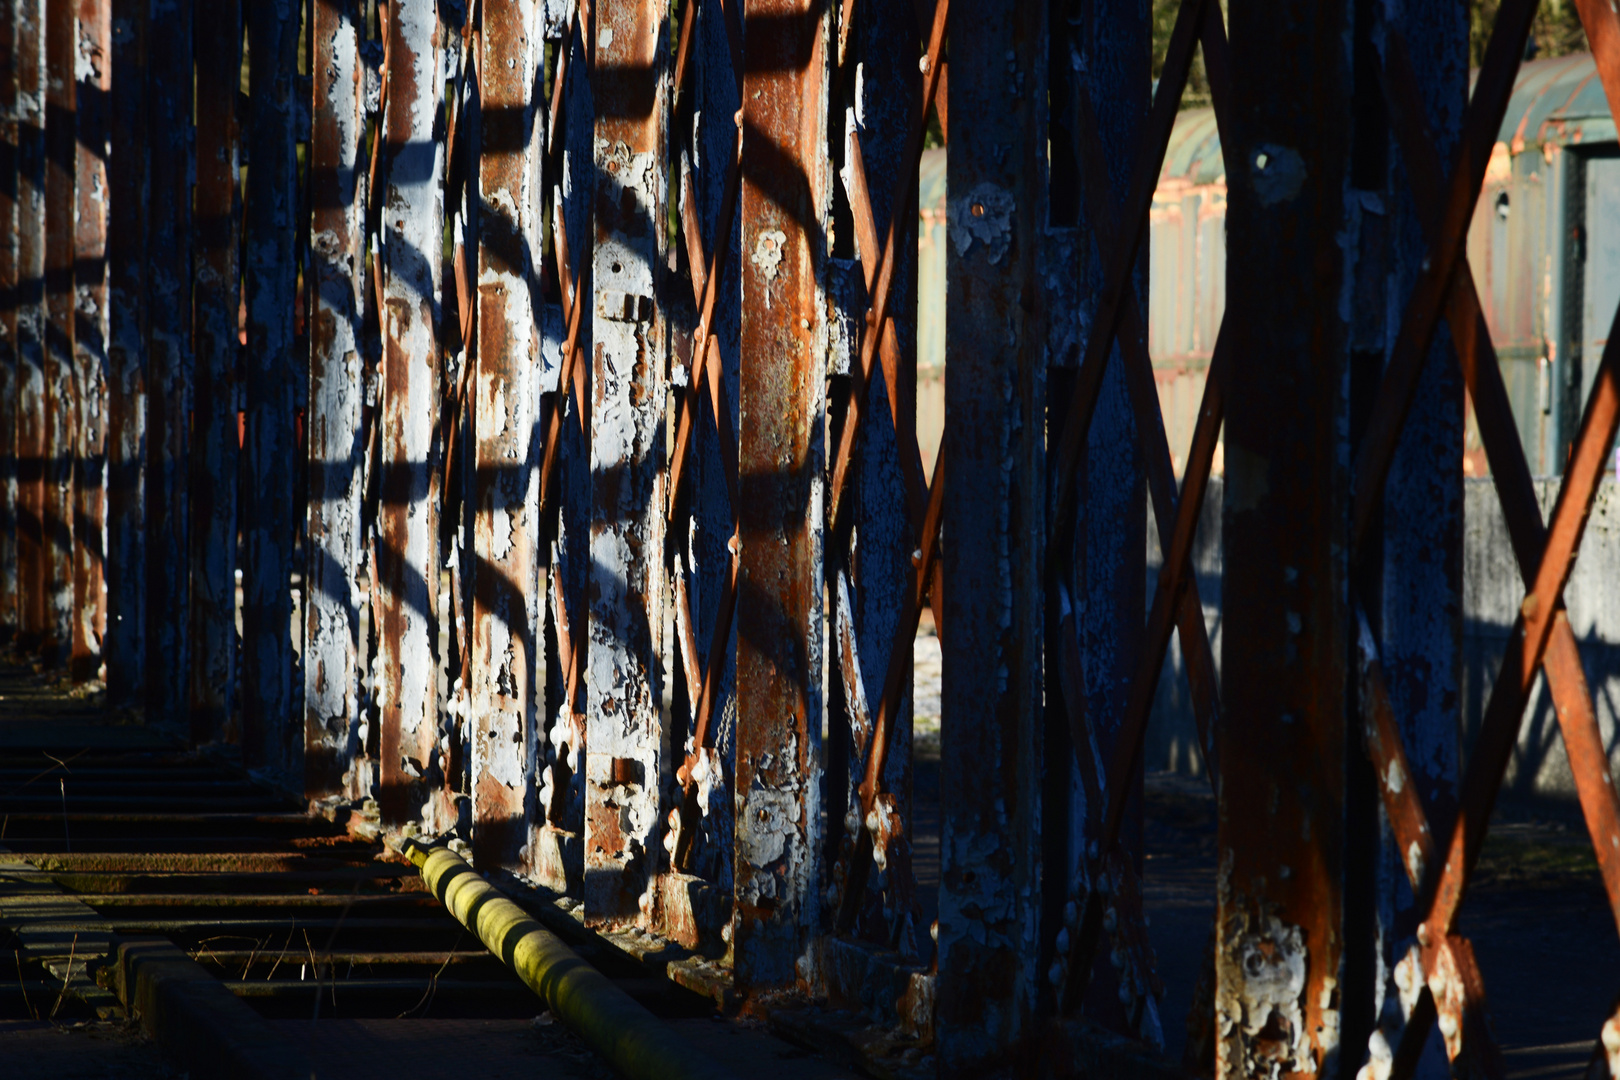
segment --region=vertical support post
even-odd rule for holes
[[[535,89],[544,66],[540,4],[532,0],[486,4],[480,36],[478,117],[481,142],[476,181],[479,186],[476,369],[473,386],[474,465],[473,610],[471,657],[473,832],[474,855],[481,867],[512,866],[528,836],[524,814],[534,782],[528,759],[540,713],[535,678],[544,671],[540,650],[542,595],[539,579],[539,387],[540,329],[534,289],[542,239],[544,129]]]
[[[17,209],[21,191],[18,170],[18,14],[16,0],[6,0],[0,7],[0,640],[10,642],[18,631],[17,464],[18,376],[17,330],[19,245]]]
[[[731,544],[737,524],[731,493],[736,480],[710,398],[710,409],[698,402],[685,516],[674,527],[686,533],[674,544],[685,562],[692,609],[691,656],[683,661],[704,674],[704,689],[709,695],[715,772],[700,819],[692,873],[707,878],[721,895],[731,895],[736,812],[733,800],[734,723],[725,720],[735,716],[735,614],[723,611],[735,566]],[[736,432],[740,364],[741,228],[736,205],[738,193],[727,194],[735,152],[742,80],[741,54],[732,52],[741,17],[739,0],[708,0],[696,6],[692,53],[696,67],[688,87],[683,87],[677,135],[686,138],[685,124],[692,124],[682,166],[693,171],[691,198],[708,260],[722,259],[726,268],[715,288],[709,325],[724,388],[717,407],[730,411],[722,426]],[[682,729],[681,752],[692,739],[701,701],[693,701]],[[685,394],[705,394],[699,375],[701,357],[694,357]],[[732,622],[730,632],[715,640],[721,621]]]
[[[294,251],[298,184],[295,84],[301,7],[292,0],[268,0],[250,5],[249,178],[245,210],[245,300],[247,312],[247,348],[244,385],[245,435],[241,450],[242,672],[242,745],[245,764],[278,773],[301,766],[302,755],[293,753],[303,734],[292,692],[293,673],[291,576],[295,523],[296,462],[300,452],[293,439],[298,379],[304,374],[294,355],[293,317],[298,288]],[[291,786],[302,786],[297,776],[287,777]]]
[[[149,193],[146,37],[149,4],[144,0],[111,0],[111,15],[118,32],[112,36],[110,50],[109,145],[118,147],[108,165],[109,226],[108,239],[109,317],[106,500],[106,552],[107,630],[103,643],[108,703],[123,708],[145,701],[146,599],[145,467],[146,455],[146,272]]]
[[[18,243],[17,342],[18,361],[16,450],[18,466],[19,643],[25,651],[35,649],[44,641],[47,630],[45,593],[44,474],[46,443],[45,406],[45,76],[45,0],[16,0],[16,46],[18,157],[17,236]]]
[[[187,457],[191,370],[191,172],[193,97],[192,3],[188,0],[153,7],[148,25],[150,213],[148,239],[148,329],[147,610],[146,682],[149,716],[159,723],[180,724],[187,703],[189,586]]]
[[[444,805],[441,787],[428,779],[441,765],[437,723],[439,715],[433,647],[439,588],[439,513],[435,487],[441,358],[438,340],[443,232],[440,160],[433,136],[439,93],[439,40],[435,5],[429,0],[396,0],[388,17],[389,97],[383,122],[388,170],[383,202],[384,309],[379,433],[380,503],[377,526],[378,584],[378,692],[380,717],[381,809],[388,824],[422,819],[433,832],[454,821],[453,808]]]
[[[1041,678],[1045,512],[1045,354],[1039,309],[1039,240],[1044,223],[1046,4],[1004,2],[953,9],[948,109],[952,122],[948,175],[953,243],[948,254],[946,426],[942,463],[949,477],[943,509],[944,610],[941,779],[942,827],[937,1033],[940,1076],[974,1075],[1018,1049],[1032,1033],[1036,995],[1040,874]]]
[[[43,529],[45,544],[46,633],[42,648],[47,665],[66,664],[72,653],[74,613],[73,469],[75,457],[74,294],[77,140],[75,117],[77,40],[75,0],[46,0],[45,181],[45,303],[46,307],[44,501]]]
[[[232,740],[236,658],[236,569],[239,436],[237,406],[238,323],[240,300],[238,200],[239,124],[236,109],[241,70],[242,21],[240,4],[227,0],[199,5],[195,10],[198,161],[196,178],[195,329],[195,373],[192,424],[194,441],[189,463],[191,500],[190,561],[192,596],[189,695],[190,735],[195,744]]]
[[[1348,327],[1339,289],[1356,256],[1342,241],[1349,157],[1351,5],[1236,1],[1230,7],[1233,70],[1235,137],[1225,155],[1229,177],[1228,260],[1230,268],[1225,332],[1236,335],[1226,397],[1225,600],[1225,716],[1217,735],[1222,774],[1220,789],[1216,1016],[1244,1017],[1217,1036],[1216,1077],[1245,1077],[1269,1070],[1293,1073],[1355,1068],[1338,1054],[1345,958],[1344,825],[1349,701],[1348,516]]]
[[[19,643],[26,651],[38,648],[46,636],[44,502],[45,422],[45,321],[44,298],[45,260],[45,17],[44,0],[16,0],[16,42],[18,161],[17,232],[17,343],[18,361],[16,451],[18,466]]]
[[[822,555],[826,324],[822,282],[831,180],[825,145],[828,51],[826,6],[806,0],[771,0],[749,5],[745,13],[741,214],[742,364],[739,387],[739,563],[737,593],[737,744],[733,794],[736,808],[734,949],[736,986],[742,995],[813,985],[814,974],[806,952],[819,921],[820,733],[823,706]]]
[[[1462,594],[1464,397],[1462,372],[1454,356],[1449,324],[1438,326],[1385,486],[1382,553],[1355,584],[1376,583],[1368,614],[1379,628],[1381,665],[1416,787],[1432,822],[1449,822],[1455,814],[1460,770],[1458,724],[1461,683]],[[1353,186],[1374,188],[1388,207],[1387,220],[1359,212],[1363,258],[1384,256],[1390,271],[1383,275],[1359,274],[1358,281],[1378,280],[1398,299],[1409,296],[1429,250],[1405,170],[1397,171],[1376,71],[1366,71],[1364,65],[1383,62],[1358,32],[1356,141],[1352,145]],[[1468,19],[1447,0],[1422,0],[1386,13],[1387,30],[1398,30],[1412,54],[1438,159],[1451,163],[1460,134],[1468,90]],[[1382,876],[1390,893],[1377,899],[1388,922],[1382,929],[1387,964],[1399,959],[1415,933],[1417,918],[1399,845],[1386,841]],[[1382,320],[1374,327],[1357,326],[1352,377],[1352,440],[1362,428],[1363,401],[1373,395],[1399,328]],[[1393,312],[1401,309],[1378,294],[1356,302],[1355,311]],[[1377,800],[1376,781],[1369,774],[1365,799]],[[1388,245],[1383,253],[1370,249],[1379,240]],[[1349,1045],[1352,1056],[1362,1053],[1361,1045]]]
[[[670,78],[666,0],[603,0],[595,8],[593,69],[595,176],[591,280],[594,291],[591,427],[591,575],[588,631],[585,808],[585,898],[587,920],[611,923],[635,919],[650,903],[647,888],[661,860],[663,769],[661,659],[664,619],[664,426],[669,333],[660,293],[665,286],[667,250],[667,119]]]
[[[915,55],[919,38],[926,43],[932,4],[864,3],[854,6],[860,45],[860,75],[856,81],[855,115],[878,252],[861,252],[862,261],[877,265],[892,213],[897,214],[897,253],[887,307],[897,352],[898,426],[891,416],[887,379],[875,376],[868,384],[859,453],[857,514],[851,516],[859,543],[859,560],[838,549],[834,557],[846,564],[858,562],[858,581],[852,583],[861,671],[868,711],[875,717],[881,704],[898,622],[905,618],[915,572],[911,558],[918,539],[907,489],[907,459],[916,457],[916,276],[915,243],[917,184],[904,185],[912,193],[904,206],[894,206],[906,170],[911,168],[908,141],[923,83]],[[910,825],[912,818],[912,705],[909,691],[891,723],[895,730],[883,777],[884,790],[896,797],[901,821]],[[855,805],[871,737],[864,731],[849,731],[849,779],[829,813],[839,816]]]
[[[1122,343],[1113,345],[1088,434],[1079,480],[1074,592],[1085,613],[1076,626],[1083,675],[1084,708],[1103,763],[1112,761],[1144,642],[1146,583],[1146,477],[1145,458],[1128,387]],[[1111,188],[1099,201],[1115,213],[1129,197],[1138,133],[1145,127],[1151,102],[1151,33],[1147,8],[1128,2],[1088,4],[1083,24],[1076,32],[1083,70],[1065,73],[1092,104]],[[1121,1031],[1130,1029],[1129,1010],[1120,1004],[1118,968],[1099,955],[1087,998],[1090,1014]],[[1104,285],[1109,253],[1087,239],[1078,325],[1090,326]],[[1105,814],[1100,807],[1073,816],[1064,874],[1082,864],[1081,853],[1097,837],[1088,834]],[[1122,837],[1141,866],[1141,765],[1127,781],[1130,791]],[[1142,242],[1130,282],[1142,311],[1148,311],[1148,243]],[[1070,747],[1067,752],[1071,808],[1083,809],[1083,787]],[[1083,168],[1071,193],[1077,200],[1082,224],[1088,217]],[[1068,896],[1070,881],[1047,885]],[[1128,332],[1122,320],[1116,331],[1121,339]]]
[[[111,0],[79,0],[76,42],[77,105],[75,339],[78,438],[74,479],[74,609],[71,674],[76,683],[95,678],[101,666],[106,625],[103,535],[106,501],[107,386],[109,321],[107,260],[109,189],[108,174],[111,71]]]
[[[371,781],[361,761],[358,696],[362,665],[359,653],[362,541],[364,374],[360,339],[365,275],[365,73],[360,58],[362,6],[354,0],[316,0],[311,31],[312,135],[309,151],[310,171],[312,310],[310,326],[308,509],[304,667],[304,793],[311,800],[340,794],[356,800],[370,793]]]

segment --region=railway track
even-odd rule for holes
[[[386,847],[367,813],[311,814],[227,762],[167,745],[146,728],[113,725],[59,697],[27,692],[39,679],[16,671],[0,673],[0,1021],[138,1021],[188,1075],[309,1075],[388,1076],[409,1067],[413,1077],[435,1075],[428,1064],[474,1046],[484,1062],[547,1063],[551,1075],[606,1076],[615,1071],[552,1018],[545,1002],[446,909],[408,859]],[[790,1076],[847,1075],[746,1025],[718,1025],[714,1003],[661,977],[603,940],[582,932],[569,943],[584,959],[665,1024],[683,1025],[706,1041],[735,1027],[720,1045],[729,1054],[794,1062]]]

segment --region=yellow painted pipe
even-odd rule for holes
[[[417,866],[424,880],[450,911],[547,1003],[552,1013],[624,1075],[637,1080],[734,1080],[733,1074],[693,1047],[487,882],[471,866],[447,848],[427,846],[405,837],[400,850]]]

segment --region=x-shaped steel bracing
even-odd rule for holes
[[[1456,822],[1448,823],[1446,860],[1440,862],[1427,814],[1415,789],[1364,609],[1358,608],[1364,737],[1422,920],[1418,945],[1403,963],[1417,996],[1395,1055],[1392,1076],[1410,1077],[1434,1022],[1438,1021],[1451,1059],[1465,1054],[1488,1075],[1501,1075],[1501,1060],[1488,1032],[1484,984],[1469,942],[1455,933],[1457,915],[1539,668],[1546,676],[1611,906],[1620,925],[1620,806],[1562,597],[1620,415],[1620,311],[1603,355],[1548,530],[1544,525],[1463,245],[1536,8],[1534,0],[1509,1],[1500,11],[1467,115],[1448,187],[1427,129],[1411,63],[1398,34],[1392,34],[1383,76],[1385,93],[1429,245],[1357,464],[1352,552],[1361,554],[1382,496],[1383,484],[1440,317],[1448,320],[1527,589],[1463,782]],[[1584,0],[1578,5],[1612,112],[1620,117],[1620,22],[1610,8]]]

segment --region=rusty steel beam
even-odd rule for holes
[[[435,833],[455,820],[454,810],[433,778],[441,766],[433,628],[436,623],[439,586],[439,514],[434,479],[442,358],[438,339],[443,221],[440,185],[441,162],[433,139],[439,92],[439,30],[434,5],[427,0],[400,0],[389,7],[388,100],[383,125],[388,163],[385,186],[373,197],[383,205],[383,354],[379,405],[380,497],[377,524],[379,596],[375,623],[378,640],[376,691],[380,718],[380,804],[386,824],[418,820]]]
[[[18,631],[17,464],[18,376],[17,328],[19,243],[17,212],[20,192],[18,166],[18,30],[16,0],[5,0],[0,17],[0,640],[11,641]]]
[[[18,356],[16,449],[17,469],[19,645],[26,650],[38,648],[46,636],[44,504],[45,412],[45,320],[44,297],[45,261],[45,0],[15,0],[17,167],[16,235],[17,239],[16,347]]]
[[[241,70],[242,19],[238,5],[205,3],[195,9],[197,146],[195,210],[193,441],[190,459],[190,567],[192,594],[188,687],[190,736],[194,743],[226,742],[235,734],[231,721],[236,695],[236,569],[239,444],[237,410],[238,317],[241,300],[239,256],[240,228],[237,216],[240,124],[236,109]]]
[[[813,985],[814,972],[804,954],[818,923],[819,739],[822,702],[822,500],[825,320],[821,280],[831,181],[825,146],[828,29],[825,9],[809,0],[777,0],[748,6],[744,21],[741,277],[742,293],[739,459],[736,697],[737,701],[733,943],[735,984],[743,995]]]
[[[529,0],[485,4],[479,43],[479,187],[476,319],[476,368],[472,378],[473,422],[473,610],[470,655],[472,834],[474,856],[480,867],[513,866],[529,836],[524,814],[536,779],[530,766],[542,704],[535,681],[545,668],[541,653],[543,600],[539,575],[539,449],[533,435],[540,429],[539,368],[541,345],[533,282],[542,256],[543,154],[540,102],[533,92],[544,66],[539,4]]]
[[[103,537],[106,501],[107,390],[109,321],[107,260],[109,191],[108,176],[112,30],[110,0],[78,0],[75,44],[77,85],[75,349],[77,447],[73,481],[74,501],[72,676],[78,683],[96,678],[102,665],[102,644],[106,631]]]
[[[45,362],[43,496],[46,627],[41,649],[47,666],[67,664],[72,656],[74,612],[73,570],[74,566],[73,479],[75,457],[77,399],[74,360],[77,131],[75,118],[77,42],[75,0],[46,0],[45,189]]]
[[[108,291],[109,323],[107,383],[106,546],[104,569],[107,609],[103,653],[108,703],[119,708],[144,703],[146,602],[145,547],[146,320],[148,187],[146,36],[149,4],[142,0],[111,0],[111,15],[120,32],[112,36],[110,54],[109,144],[118,148],[108,163]]]
[[[1220,763],[1216,968],[1216,1077],[1321,1071],[1337,1058],[1345,922],[1343,872],[1350,630],[1343,526],[1349,496],[1343,443],[1349,335],[1337,298],[1346,261],[1341,245],[1348,153],[1340,133],[1350,126],[1350,7],[1345,4],[1251,4],[1244,0],[1229,6],[1234,78],[1230,113],[1247,120],[1226,152],[1230,178],[1228,262],[1245,272],[1231,276],[1224,330],[1233,335],[1233,362],[1226,381],[1225,632],[1222,685],[1227,722],[1216,735]]]
[[[312,130],[310,146],[311,284],[306,619],[303,660],[304,793],[309,799],[341,795],[353,800],[370,795],[373,765],[360,738],[360,609],[364,587],[358,576],[364,559],[360,503],[364,480],[362,418],[365,405],[361,319],[364,311],[366,78],[361,56],[363,6],[354,0],[320,0],[314,6],[311,34]]]
[[[295,467],[301,448],[294,443],[294,422],[304,366],[294,354],[294,311],[297,298],[297,271],[294,251],[298,206],[296,69],[301,11],[291,0],[252,4],[246,24],[251,58],[247,144],[250,166],[244,218],[244,298],[247,315],[243,392],[245,434],[241,449],[240,552],[242,587],[241,739],[244,764],[284,777],[297,788],[302,732],[292,694],[293,667],[291,574],[293,570]]]
[[[951,220],[964,223],[967,235],[947,252],[947,303],[954,319],[947,343],[946,438],[939,464],[951,477],[943,496],[944,610],[941,777],[942,821],[936,1048],[941,1077],[972,1075],[1001,1064],[1033,1033],[1038,991],[1038,950],[1040,814],[1043,588],[1046,483],[1044,338],[1039,307],[1039,238],[1045,222],[1046,5],[1003,3],[964,6],[953,14],[949,113],[954,119],[948,169]]]
[[[587,640],[584,902],[588,923],[624,923],[652,910],[650,886],[659,861],[663,780],[661,660],[665,625],[663,427],[667,393],[668,327],[659,290],[666,280],[670,82],[667,5],[660,0],[601,0],[595,6],[595,51],[591,83],[594,106],[595,182],[591,271],[595,300],[592,321],[590,575]]]
[[[192,2],[179,0],[152,10],[147,27],[149,125],[148,129],[150,210],[147,238],[147,390],[146,569],[147,607],[146,684],[148,715],[157,723],[184,726],[189,672],[189,573],[187,455],[191,397],[192,268],[193,36]]]

